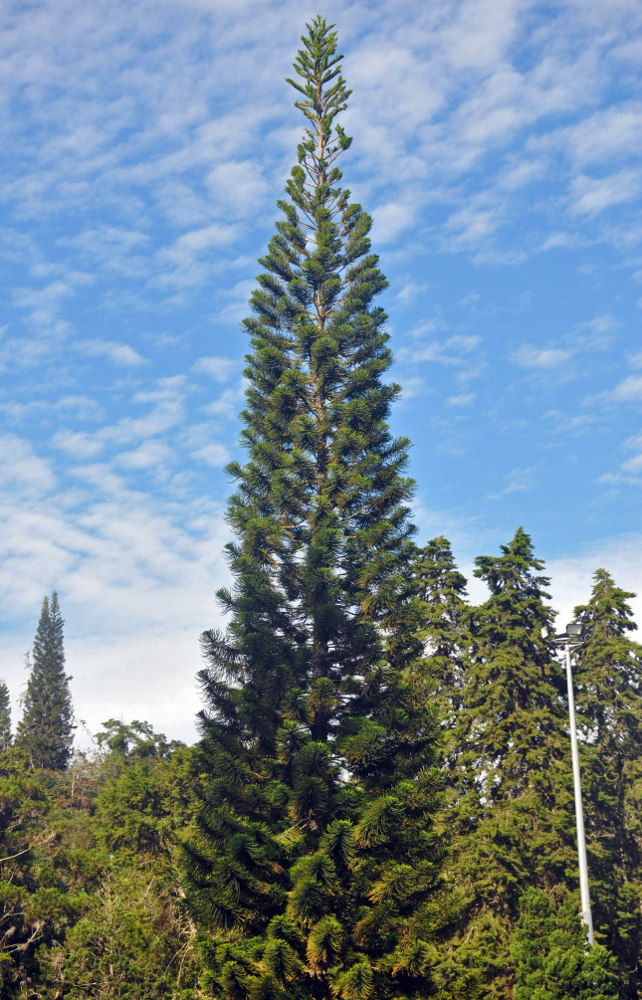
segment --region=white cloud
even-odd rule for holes
[[[237,237],[238,231],[236,226],[222,223],[213,223],[190,230],[180,235],[171,246],[162,248],[157,255],[159,270],[149,281],[150,288],[188,288],[201,284],[211,273],[213,264],[211,250],[232,244]]]
[[[401,402],[406,402],[416,397],[421,397],[427,395],[431,392],[423,378],[419,377],[408,377],[403,379]]]
[[[115,365],[125,367],[138,367],[146,363],[146,359],[141,356],[134,348],[129,345],[98,339],[90,339],[77,342],[76,347],[84,353],[93,356],[103,357]]]
[[[612,345],[615,334],[620,324],[614,316],[608,313],[604,313],[580,324],[574,333],[573,338],[574,345],[588,350],[606,350]]]
[[[70,497],[65,491],[49,496],[50,479],[40,475],[15,483],[23,502],[10,504],[0,498],[0,511],[8,529],[0,541],[0,592],[7,617],[26,615],[31,624],[5,644],[0,671],[15,694],[23,683],[22,652],[31,644],[43,594],[58,588],[65,622],[65,644],[76,712],[94,732],[108,716],[143,717],[173,735],[189,740],[194,737],[193,716],[199,702],[193,678],[200,664],[197,642],[199,632],[217,622],[217,609],[212,595],[228,576],[221,553],[228,534],[219,504],[197,500],[188,507],[185,525],[179,524],[173,505],[162,498],[131,491],[103,464],[77,470],[92,487],[92,492]]]
[[[261,203],[270,189],[263,175],[260,161],[247,159],[243,161],[231,160],[217,165],[207,176],[206,183],[216,202],[226,208],[226,214],[230,210],[243,217],[253,215],[257,204]]]
[[[234,359],[217,356],[200,357],[195,363],[193,367],[194,371],[208,375],[218,382],[226,382],[232,373],[238,366],[238,362]]]
[[[463,393],[448,398],[447,403],[449,406],[459,408],[465,408],[473,405],[476,399],[476,393]]]
[[[505,487],[498,492],[488,495],[487,499],[494,501],[502,499],[511,494],[532,489],[534,477],[536,470],[536,466],[531,466],[526,468],[512,470],[507,477],[508,481]]]
[[[66,246],[79,249],[86,253],[107,261],[115,255],[119,257],[125,252],[133,248],[149,242],[149,235],[142,232],[108,224],[104,224],[91,228],[86,229],[72,237],[63,237],[58,240],[59,245]]]
[[[102,408],[95,400],[83,395],[63,394],[57,401],[55,405],[60,412],[70,412],[74,413],[77,419],[97,421],[103,418],[104,412]]]
[[[616,402],[631,402],[642,401],[642,375],[631,375],[622,380],[612,391],[609,395],[612,400]]]
[[[561,434],[580,435],[585,433],[593,426],[597,419],[595,415],[586,413],[581,414],[569,415],[557,410],[550,410],[543,414],[544,419],[551,421],[553,431],[557,434]]]
[[[196,449],[191,452],[192,456],[208,465],[215,467],[225,465],[230,459],[230,454],[228,449],[223,443],[211,442],[201,447]]]
[[[86,283],[88,279],[86,275],[69,273],[64,279],[58,279],[38,288],[30,287],[18,287],[13,290],[12,296],[13,302],[17,308],[26,311],[25,323],[42,336],[41,338],[19,345],[18,351],[27,361],[52,348],[51,338],[65,339],[71,329],[70,323],[61,316],[64,301],[74,295],[78,285]],[[15,349],[13,344],[11,350]]]
[[[235,285],[225,293],[228,303],[218,314],[217,319],[222,323],[237,324],[247,315],[251,312],[248,305],[249,298],[256,287],[256,281],[252,280],[244,279],[234,284]]]
[[[572,620],[575,606],[585,603],[589,600],[593,583],[592,577],[597,568],[605,568],[613,577],[617,586],[636,594],[631,603],[638,623],[642,623],[642,539],[639,534],[623,535],[599,540],[584,547],[583,551],[574,556],[569,555],[548,560],[545,573],[551,577],[552,604],[559,611],[558,624],[562,626]]]
[[[634,200],[640,192],[642,184],[642,172],[635,170],[627,169],[609,176],[597,178],[580,175],[572,180],[570,189],[571,203],[571,211],[578,215],[599,213],[613,206]]]
[[[373,213],[373,227],[372,238],[379,245],[385,245],[395,240],[399,235],[410,227],[416,220],[417,205],[409,200],[395,200],[378,206]]]
[[[1,474],[0,479],[5,487],[15,486],[27,490],[29,494],[34,492],[49,491],[55,484],[55,477],[48,462],[37,455],[30,442],[15,435],[5,434],[0,437],[0,466]]]
[[[465,356],[471,353],[481,342],[481,338],[476,335],[455,335],[443,341],[432,341],[424,344],[419,338],[416,344],[410,347],[404,347],[399,352],[399,359],[415,363],[419,362],[432,361],[448,365],[458,366],[465,364]]]
[[[428,284],[424,283],[418,283],[411,280],[402,286],[395,296],[396,301],[404,305],[413,303],[418,299],[423,298],[424,294],[428,288]]]
[[[478,204],[468,204],[450,214],[445,224],[444,247],[450,251],[469,250],[478,250],[496,232],[501,223],[502,211],[501,206],[484,204],[487,199],[483,197]]]
[[[214,223],[182,234],[176,241],[173,247],[162,252],[171,261],[182,263],[185,260],[214,247],[229,243],[234,237],[237,231],[235,226],[224,224]]]
[[[161,466],[170,453],[168,445],[161,441],[152,439],[144,442],[136,449],[119,453],[115,459],[118,464],[128,469],[137,470]]]
[[[73,294],[73,285],[68,281],[56,280],[41,288],[16,288],[13,293],[14,302],[20,307],[33,310],[32,315],[41,315],[47,313],[63,299]]]
[[[620,468],[626,473],[636,475],[642,473],[642,450],[640,453],[625,461]]]
[[[537,348],[527,343],[514,352],[511,357],[520,367],[531,369],[539,369],[546,370],[555,369],[569,361],[572,355],[571,351],[558,348]]]
[[[578,165],[585,166],[598,163],[611,163],[621,155],[629,156],[642,148],[642,103],[633,101],[596,111],[578,124],[564,130],[564,137],[569,151]]]
[[[642,474],[642,432],[630,437],[624,441],[623,447],[627,450],[635,453],[620,465],[621,475],[613,475],[611,481],[616,482],[623,478],[630,480],[632,476],[635,479]]]
[[[118,444],[128,444],[140,440],[160,435],[183,423],[185,418],[185,410],[183,401],[180,396],[159,399],[147,415],[137,418],[128,416],[111,425],[105,427],[100,432],[103,440]]]
[[[225,389],[217,399],[203,407],[203,412],[211,416],[226,419],[233,419],[237,417],[243,401],[244,387],[244,383],[242,379],[236,388],[231,388]]]
[[[103,449],[103,443],[98,436],[79,431],[73,431],[67,428],[62,428],[52,437],[52,445],[56,448],[65,452],[71,456],[82,460],[94,457]]]

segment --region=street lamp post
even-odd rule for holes
[[[554,643],[564,648],[565,656],[569,711],[569,722],[571,745],[578,855],[581,902],[581,918],[586,926],[588,945],[593,946],[594,936],[590,901],[584,824],[581,791],[578,747],[575,714],[571,658],[571,644],[581,641],[581,626],[576,623],[569,623],[565,632],[552,637],[548,627],[542,630],[545,637],[551,638]]]

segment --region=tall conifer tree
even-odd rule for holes
[[[635,595],[619,588],[606,570],[598,569],[594,575],[594,584],[589,602],[574,609],[576,618],[583,628],[582,641],[578,644],[574,669],[578,722],[583,738],[581,767],[586,817],[592,906],[596,935],[612,949],[619,961],[622,980],[621,1000],[637,997],[641,974],[642,924],[641,910],[642,822],[639,815],[642,795],[642,646],[630,637],[636,628],[629,602]]]
[[[446,818],[451,834],[450,880],[453,887],[453,933],[445,949],[442,973],[448,987],[467,977],[478,986],[463,995],[495,1000],[511,995],[515,975],[511,954],[512,935],[520,914],[520,897],[526,887],[563,883],[575,864],[571,762],[565,732],[565,709],[561,698],[563,674],[541,634],[543,626],[552,624],[552,610],[545,604],[548,579],[542,575],[543,564],[534,555],[530,537],[520,528],[498,557],[485,556],[477,558],[475,575],[486,583],[490,592],[488,599],[471,613],[471,654],[466,667],[461,709],[456,724],[456,759],[453,772],[455,796]]]
[[[11,724],[11,709],[9,691],[6,684],[3,679],[0,683],[0,752],[6,750],[11,744],[12,739]]]
[[[61,616],[57,595],[54,591],[50,599],[44,598],[33,647],[32,664],[25,694],[23,716],[17,730],[17,744],[25,751],[34,767],[61,770],[65,770],[71,758],[73,737],[73,711],[69,687],[70,677],[65,674],[65,661],[63,631],[64,623]]]
[[[467,679],[466,711],[471,737],[469,750],[475,757],[479,785],[486,805],[514,795],[528,787],[533,771],[541,770],[542,748],[548,747],[551,736],[558,739],[564,712],[560,698],[563,676],[542,635],[542,628],[552,624],[553,612],[546,604],[548,579],[540,574],[544,564],[534,556],[530,537],[521,527],[509,544],[501,546],[500,557],[483,556],[476,559],[475,576],[485,582],[490,592],[489,599],[475,611],[472,656]]]
[[[464,664],[467,659],[470,645],[470,608],[466,600],[466,579],[456,566],[449,541],[444,536],[438,536],[416,551],[413,572],[422,606],[422,625],[420,634],[430,671],[435,681],[438,701],[443,713],[443,724],[452,730],[457,715],[460,710],[465,669]]]
[[[224,998],[345,998],[426,997],[431,948],[417,933],[415,913],[435,881],[436,853],[429,821],[435,803],[434,726],[415,661],[420,651],[418,602],[410,573],[411,533],[407,504],[413,485],[404,475],[407,441],[391,438],[386,420],[399,387],[381,382],[391,363],[384,313],[372,300],[387,284],[369,247],[370,218],[340,185],[339,157],[352,143],[337,120],[350,95],[341,73],[336,34],[320,17],[307,26],[291,80],[307,125],[268,249],[245,327],[253,342],[246,369],[248,386],[242,438],[249,454],[246,464],[229,466],[238,485],[227,514],[237,539],[227,547],[235,587],[218,595],[232,619],[226,633],[205,632],[202,645],[208,666],[201,676],[208,709],[202,713],[202,767],[211,776],[197,835],[187,846],[190,903],[207,935],[206,962],[210,993]]]
[[[516,967],[516,979],[515,1000],[612,1000],[620,1000],[615,959],[607,949],[597,943],[589,950],[586,946],[586,927],[578,920],[576,894],[563,896],[561,903],[541,890],[530,888],[520,900],[521,914],[513,948],[513,957]]]

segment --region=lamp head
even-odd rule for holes
[[[582,633],[582,626],[578,623],[569,623],[566,627],[567,634],[573,638],[579,638]]]

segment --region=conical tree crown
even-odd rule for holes
[[[203,769],[211,776],[196,838],[187,846],[191,907],[214,941],[207,954],[208,990],[229,1000],[251,997],[370,997],[391,995],[393,976],[404,996],[426,987],[429,948],[412,929],[417,905],[433,885],[436,855],[429,823],[435,800],[434,750],[435,728],[414,663],[420,649],[418,603],[410,566],[412,528],[406,507],[413,485],[404,475],[407,441],[392,439],[386,421],[398,388],[381,380],[391,363],[384,313],[372,300],[387,285],[369,245],[370,219],[342,187],[338,160],[351,143],[336,119],[350,96],[341,73],[335,31],[318,17],[309,26],[295,64],[295,88],[307,123],[276,226],[251,303],[253,314],[244,324],[252,343],[245,372],[248,382],[242,439],[248,451],[248,462],[229,466],[238,488],[230,500],[228,518],[237,539],[227,547],[235,585],[218,595],[231,620],[226,632],[207,631],[202,640],[207,667],[201,675],[208,708],[201,714]]]
[[[500,555],[477,558],[475,574],[487,584],[490,594],[485,602],[471,611],[471,638],[462,691],[462,709],[455,718],[455,735],[447,823],[451,834],[448,883],[456,887],[452,906],[454,930],[442,962],[447,988],[443,996],[456,995],[457,984],[469,975],[477,979],[484,1000],[499,1000],[512,994],[515,970],[510,954],[513,930],[520,914],[520,898],[527,887],[563,883],[575,862],[570,756],[565,732],[566,718],[561,693],[563,674],[541,630],[552,622],[552,611],[546,604],[548,579],[542,574],[543,563],[535,557],[530,537],[521,527],[509,544],[501,546]]]
[[[460,707],[464,670],[463,662],[470,644],[469,627],[470,609],[466,599],[466,579],[456,566],[450,544],[444,536],[438,536],[417,550],[413,564],[413,572],[422,606],[422,626],[420,634],[429,663],[430,671],[436,682],[440,704],[447,717]]]
[[[12,739],[11,726],[11,708],[9,692],[6,684],[3,679],[0,683],[0,752],[6,750],[11,744]]]
[[[548,579],[540,574],[544,564],[534,556],[530,536],[520,527],[510,543],[502,546],[500,557],[483,556],[476,559],[475,575],[486,583],[490,591],[489,599],[475,610],[471,662],[466,683],[466,710],[469,718],[473,744],[478,754],[478,769],[485,772],[488,793],[492,796],[511,785],[526,779],[529,771],[541,767],[541,751],[549,736],[558,730],[563,711],[559,697],[562,675],[542,634],[542,629],[552,624],[552,611],[546,604]]]
[[[236,699],[234,716],[260,738],[263,749],[273,751],[282,712],[310,724],[315,738],[325,740],[334,731],[347,696],[374,703],[367,690],[380,682],[382,642],[397,629],[400,593],[408,588],[402,577],[411,526],[406,515],[412,484],[402,473],[406,460],[406,440],[392,440],[385,420],[399,387],[382,384],[381,377],[391,363],[383,311],[371,303],[386,283],[368,239],[371,220],[338,184],[341,176],[336,160],[351,143],[335,119],[350,96],[340,71],[335,34],[321,18],[310,24],[294,67],[300,79],[292,82],[303,98],[297,102],[308,122],[287,187],[288,199],[278,203],[284,216],[277,222],[251,302],[254,316],[244,322],[253,342],[245,373],[249,383],[242,438],[249,452],[249,462],[229,466],[239,488],[230,501],[228,518],[239,540],[228,547],[236,588],[220,595],[224,608],[234,613],[227,637],[207,632],[203,646],[212,670],[205,683],[218,676],[234,677],[244,685],[244,694]],[[232,710],[225,695],[222,713]],[[402,659],[408,651],[398,647],[396,655]]]
[[[578,646],[576,674],[578,710],[581,714],[591,742],[601,744],[623,741],[637,752],[642,725],[642,695],[639,687],[642,677],[642,646],[631,639],[629,634],[637,628],[629,602],[635,595],[619,588],[606,570],[598,569],[594,575],[594,585],[589,603],[575,608],[575,618],[582,626],[582,643]]]
[[[581,763],[589,856],[589,875],[596,933],[615,953],[620,967],[623,998],[635,997],[639,986],[639,960],[642,938],[641,893],[639,876],[642,859],[642,825],[639,806],[642,797],[642,646],[630,637],[636,627],[629,602],[634,595],[618,587],[606,569],[598,569],[594,575],[594,584],[589,602],[575,608],[575,618],[582,626],[581,640],[575,651],[574,678],[579,732],[583,738]]]
[[[54,591],[51,600],[44,598],[33,646],[32,666],[24,699],[23,716],[18,728],[17,743],[28,754],[33,766],[58,770],[65,770],[71,757],[73,737],[73,712],[68,683],[70,679],[65,673],[65,661],[62,620],[57,595]]]

